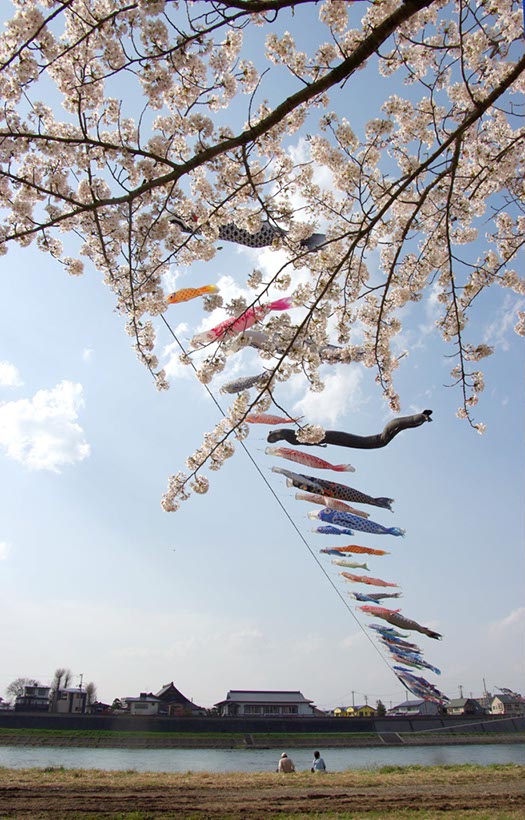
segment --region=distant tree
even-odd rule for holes
[[[85,686],[85,690],[87,694],[87,705],[90,706],[96,701],[97,693],[96,685],[92,682],[90,682]]]
[[[382,717],[386,715],[386,708],[382,702],[381,700],[377,700],[376,703],[376,716],[378,717]]]
[[[37,680],[32,678],[20,677],[9,684],[6,690],[6,695],[10,698],[15,698],[24,694],[24,690],[26,686],[38,686],[43,685]]]
[[[52,706],[51,705],[52,710],[56,710],[56,706],[58,691],[61,689],[67,688],[72,682],[72,674],[71,670],[63,668],[56,668],[51,685],[50,699]]]

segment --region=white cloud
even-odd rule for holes
[[[419,324],[418,329],[425,337],[436,332],[436,323],[442,314],[443,307],[438,298],[443,288],[437,283],[435,283],[427,289],[424,299],[424,310],[427,320],[425,324]]]
[[[6,560],[11,549],[11,544],[7,542],[3,541],[0,541],[0,561],[5,560]]]
[[[172,266],[169,271],[162,276],[162,282],[163,288],[166,294],[171,293],[177,289],[178,285],[178,281],[183,273],[180,269],[176,269]]]
[[[521,300],[516,301],[514,296],[506,295],[502,305],[494,317],[494,319],[485,329],[484,338],[484,342],[505,351],[509,351],[510,345],[508,339],[509,334],[513,332],[513,328],[517,321],[517,312],[524,309],[525,301]]]
[[[85,348],[82,353],[82,359],[85,363],[89,363],[92,359],[94,350],[90,348]]]
[[[40,390],[32,398],[9,402],[0,405],[0,442],[9,457],[32,469],[59,472],[63,466],[79,462],[89,456],[90,448],[85,439],[83,429],[76,423],[78,412],[84,405],[82,385],[68,381],[63,381],[51,390]]]
[[[507,616],[490,624],[489,631],[492,636],[512,629],[516,626],[522,628],[525,624],[525,607],[518,607],[510,612]]]
[[[321,377],[326,387],[322,393],[317,393],[309,391],[298,401],[293,405],[293,413],[304,415],[309,421],[324,424],[333,424],[351,409],[357,409],[366,401],[361,389],[362,371],[356,367],[344,366],[335,373]],[[301,385],[304,383],[302,377],[298,377]]]
[[[17,368],[12,363],[5,361],[0,361],[0,387],[20,387],[23,383]]]

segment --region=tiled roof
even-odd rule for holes
[[[226,701],[222,701],[219,703],[232,702],[255,703],[273,703],[278,704],[287,703],[285,704],[294,703],[292,704],[302,703],[311,704],[313,701],[306,699],[300,691],[271,691],[249,690],[230,690],[227,695]]]

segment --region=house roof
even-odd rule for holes
[[[156,697],[160,699],[165,704],[171,705],[176,704],[182,706],[186,709],[190,709],[195,712],[204,712],[204,708],[195,704],[180,692],[175,686],[173,682],[165,685],[156,693]]]
[[[57,691],[60,693],[66,692],[67,693],[72,693],[85,695],[86,694],[86,690],[78,687],[64,687],[66,688],[61,688]]]
[[[460,708],[470,703],[479,705],[478,701],[473,698],[458,698],[452,699],[447,703],[447,709],[451,708]]]
[[[128,697],[121,699],[127,703],[140,702],[157,703],[161,702],[158,697],[150,693],[146,695],[142,694],[138,697]]]
[[[404,701],[388,710],[389,711],[397,711],[403,708],[415,708],[420,706],[425,703],[425,699],[419,699],[415,700]]]
[[[300,691],[271,691],[249,690],[230,690],[227,694],[226,700],[221,701],[214,705],[236,702],[261,704],[265,703],[282,704],[296,704],[300,703],[305,704],[312,704],[314,701],[306,699]]]
[[[503,694],[499,695],[495,695],[492,701],[497,700],[504,704],[513,704],[522,703],[525,701],[522,697]]]

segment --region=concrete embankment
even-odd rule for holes
[[[363,735],[335,735],[305,734],[269,737],[252,734],[227,737],[223,735],[207,736],[184,733],[170,735],[166,733],[143,736],[130,733],[114,733],[97,736],[75,733],[18,733],[0,732],[0,746],[80,748],[181,749],[221,749],[250,748],[257,749],[272,748],[286,740],[287,748],[309,748],[313,746],[337,748],[351,748],[368,747],[476,744],[480,745],[518,743],[525,742],[525,734],[518,732],[480,734],[405,734],[388,732],[371,736]]]

